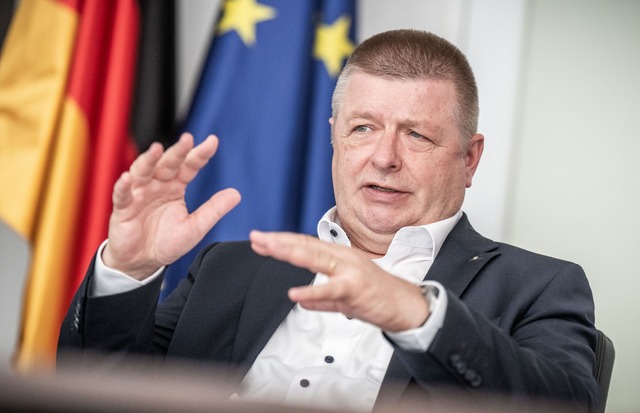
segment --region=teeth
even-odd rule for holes
[[[385,192],[396,192],[395,190],[387,188],[380,187],[375,185],[371,185],[371,186],[373,189]]]

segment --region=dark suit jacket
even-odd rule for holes
[[[443,327],[426,353],[406,351],[396,347],[377,402],[388,403],[399,399],[408,388],[428,392],[443,386],[450,386],[471,395],[493,393],[512,396],[541,397],[582,406],[599,404],[599,390],[592,374],[596,341],[593,299],[584,271],[575,264],[539,255],[486,239],[473,230],[464,215],[447,238],[426,277],[440,282],[446,288],[449,302]],[[290,286],[309,284],[314,276],[308,271],[253,253],[248,242],[230,242],[211,245],[202,251],[192,265],[188,276],[166,300],[156,308],[161,279],[131,292],[106,297],[89,298],[86,292],[92,276],[91,269],[74,299],[62,327],[59,346],[119,352],[158,353],[164,356],[208,360],[237,368],[241,374],[246,373],[277,327],[294,306],[286,297]]]

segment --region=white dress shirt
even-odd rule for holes
[[[370,411],[374,404],[394,349],[380,329],[368,323],[355,319],[350,320],[340,313],[305,310],[297,304],[280,325],[257,358],[244,378],[237,393],[232,398],[279,404]],[[373,261],[387,272],[415,284],[431,285],[440,291],[430,302],[431,314],[423,326],[412,330],[394,333],[386,332],[387,337],[404,350],[425,352],[443,323],[447,304],[446,294],[439,283],[423,279],[449,233],[463,214],[460,210],[456,215],[442,221],[419,227],[405,227],[398,231],[393,239],[386,255]],[[97,256],[92,295],[99,296],[128,291],[149,282],[160,274],[162,270],[141,282],[122,273],[106,267],[100,258],[104,243]],[[323,241],[350,246],[350,241],[339,224],[334,207],[325,214],[318,224],[318,236]],[[328,277],[320,272],[314,279],[313,285],[328,282]]]

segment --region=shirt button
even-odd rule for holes
[[[309,380],[305,379],[302,379],[300,382],[300,386],[304,388],[308,387],[310,384]]]
[[[325,360],[326,363],[330,364],[334,362],[334,357],[329,355],[327,356],[326,356],[324,360]]]
[[[336,237],[338,236],[338,232],[334,229],[331,229],[330,232],[331,236]]]

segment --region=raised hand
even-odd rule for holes
[[[392,332],[403,331],[421,326],[429,316],[429,307],[419,287],[386,272],[379,267],[363,252],[349,247],[327,243],[313,237],[299,234],[252,231],[250,235],[253,250],[258,254],[270,256],[297,266],[325,274],[330,278],[328,284],[291,288],[289,292],[289,298],[307,309],[340,312],[351,318],[356,318],[373,324],[385,331]]]
[[[104,263],[109,267],[120,270],[137,279],[144,279],[162,266],[172,263],[194,247],[221,218],[240,202],[240,195],[236,189],[226,189],[218,192],[191,214],[187,210],[184,198],[186,186],[213,156],[218,148],[218,139],[212,135],[199,145],[194,147],[193,137],[187,132],[180,137],[179,141],[165,151],[159,143],[155,143],[135,160],[128,171],[123,173],[113,187],[113,210],[110,218],[108,242],[102,256]]]

